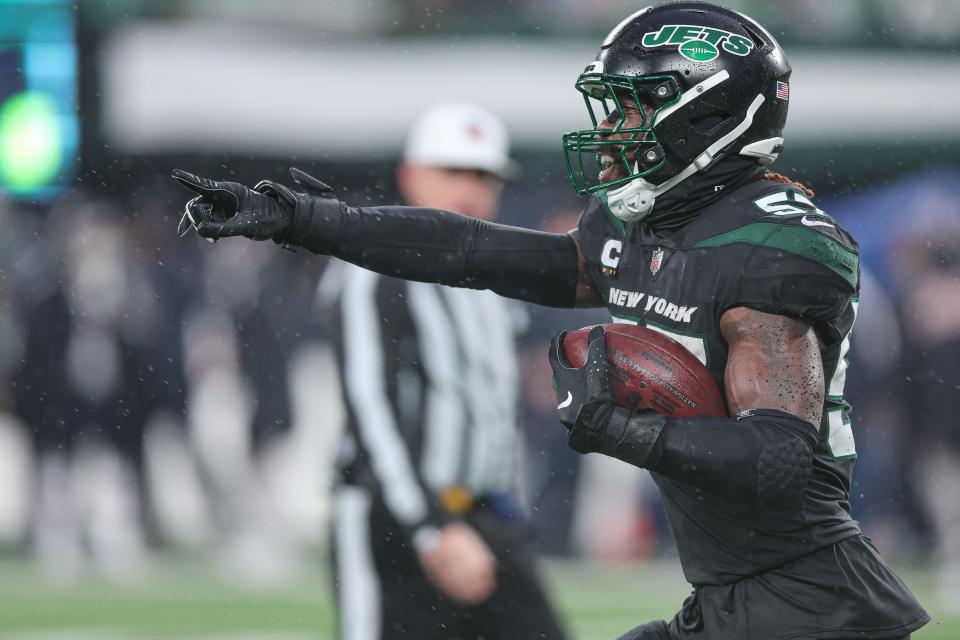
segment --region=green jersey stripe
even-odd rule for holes
[[[702,240],[694,245],[695,248],[714,247],[738,243],[754,244],[778,249],[799,255],[824,265],[846,280],[853,287],[857,286],[859,255],[840,242],[813,229],[770,223],[752,223],[725,233]]]

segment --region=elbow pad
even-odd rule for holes
[[[799,505],[812,472],[814,452],[818,442],[818,433],[812,425],[788,413],[771,410],[755,410],[735,419],[667,419],[658,443],[658,460],[648,468],[665,476],[731,500],[750,500],[770,508],[791,508]]]
[[[435,209],[393,206],[354,208],[330,199],[302,197],[298,199],[294,225],[288,241],[314,252],[330,255],[383,274],[400,278],[477,289],[489,289],[501,295],[553,307],[574,307],[580,265],[575,242],[568,234],[556,234],[497,224]]]
[[[756,410],[737,418],[666,418],[651,411],[633,412],[605,403],[592,417],[588,426],[571,434],[571,446],[581,452],[599,452],[657,473],[710,494],[734,501],[750,501],[769,508],[792,508],[798,506],[812,472],[814,452],[819,435],[812,425],[788,413],[772,410]]]

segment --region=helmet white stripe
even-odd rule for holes
[[[678,101],[657,114],[652,126],[656,126],[661,123],[669,116],[682,107],[699,97],[705,92],[715,87],[729,78],[729,74],[725,69],[707,78],[684,93]]]

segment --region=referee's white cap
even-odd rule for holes
[[[509,157],[509,139],[506,127],[499,118],[485,109],[473,104],[451,102],[434,104],[418,117],[409,131],[404,151],[404,161],[415,164],[466,169],[477,169],[489,172],[505,179],[514,177],[519,173],[517,164]]]

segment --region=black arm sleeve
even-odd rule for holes
[[[730,499],[755,499],[758,503],[771,507],[788,507],[798,505],[812,471],[814,451],[817,443],[817,431],[812,425],[788,413],[763,409],[737,419],[667,419],[660,441],[660,457],[651,468],[663,475]]]
[[[574,307],[579,267],[576,243],[569,235],[548,233],[487,222],[440,210],[397,206],[358,208],[341,205],[335,210],[328,204],[334,201],[317,198],[298,202],[294,225],[287,240],[316,253],[328,254],[380,273],[401,278],[468,288],[489,289],[503,296],[555,307]]]
[[[817,443],[817,432],[812,425],[788,413],[772,410],[757,410],[738,418],[667,418],[651,412],[634,413],[621,408],[613,408],[605,418],[600,411],[593,422],[591,443],[579,442],[578,450],[586,449],[608,455],[726,499],[753,502],[771,508],[791,508],[798,505],[812,471],[814,451]]]

